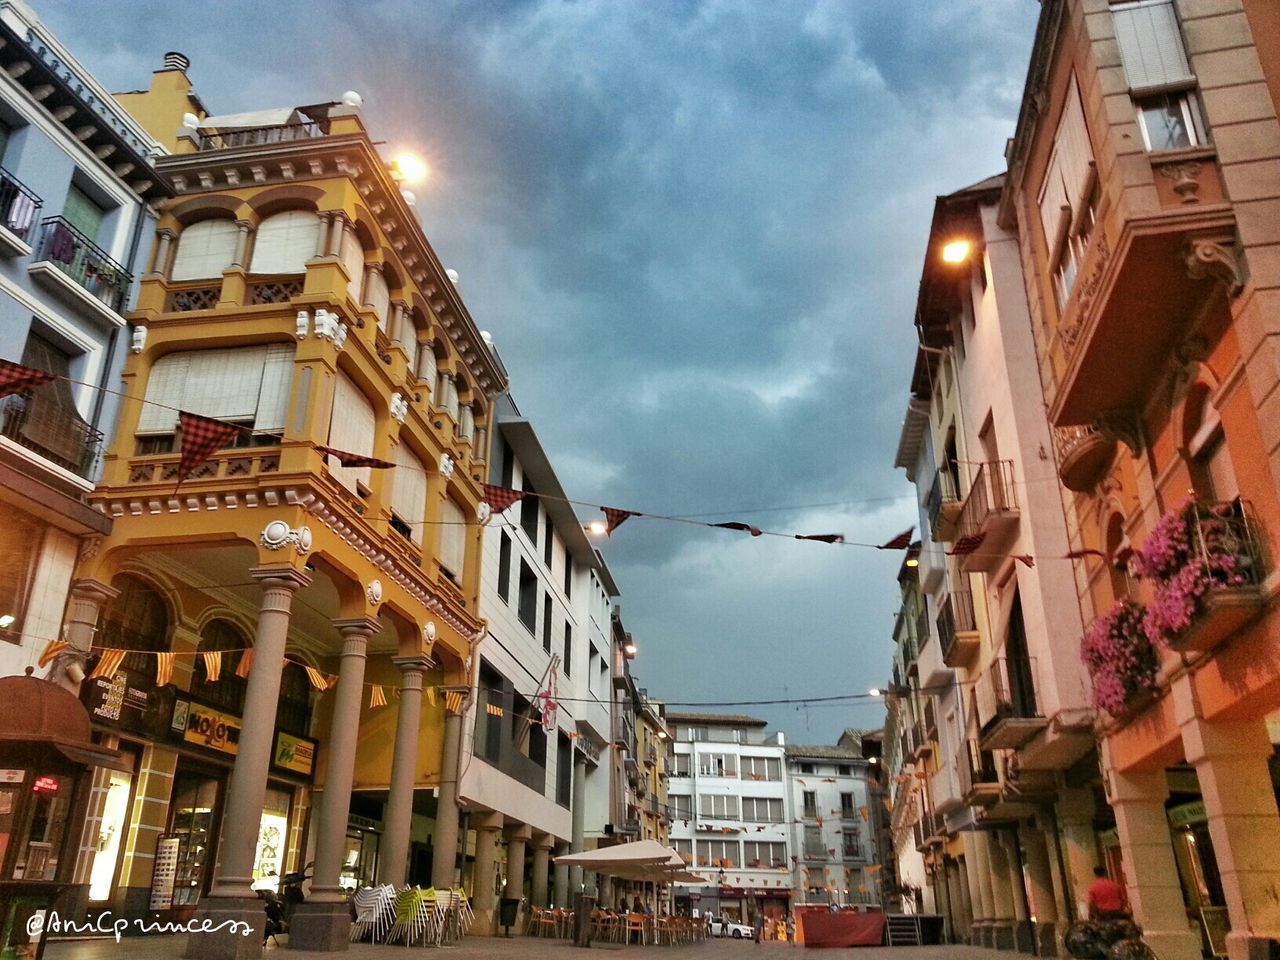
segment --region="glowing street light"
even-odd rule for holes
[[[426,162],[413,154],[400,154],[395,157],[392,163],[392,173],[398,180],[409,183],[416,183],[426,180],[430,173],[430,169]]]
[[[954,264],[961,263],[968,259],[971,252],[971,245],[968,240],[957,239],[944,244],[942,251],[942,258],[944,262]]]
[[[600,536],[607,534],[607,525],[605,521],[601,519],[594,519],[586,525],[587,532],[593,535]]]

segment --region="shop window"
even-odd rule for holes
[[[197,653],[216,652],[222,653],[217,681],[210,681],[204,656],[195,656],[191,692],[211,704],[237,716],[242,716],[247,680],[236,675],[236,669],[250,644],[245,636],[229,622],[216,618],[204,627],[197,649]]]
[[[220,278],[224,269],[229,267],[234,257],[239,231],[233,220],[219,218],[200,221],[186,227],[179,236],[170,274],[171,281],[182,281],[215,278]],[[163,270],[163,264],[157,264],[157,269]]]
[[[252,889],[279,891],[279,882],[285,871],[285,860],[287,853],[289,834],[288,828],[291,798],[291,792],[287,790],[267,788],[255,852]]]
[[[306,261],[315,256],[318,244],[320,222],[315,212],[303,210],[290,210],[270,216],[263,220],[256,230],[250,268],[251,273],[266,275],[303,274]]]
[[[170,810],[169,834],[161,842],[167,839],[175,843],[177,848],[173,897],[174,907],[195,905],[207,889],[216,853],[216,827],[215,814],[221,802],[222,784],[219,779],[207,775],[180,771],[176,778]]]
[[[91,871],[88,897],[90,901],[99,902],[110,899],[123,835],[128,830],[130,803],[132,796],[132,774],[117,771],[110,771],[98,829],[99,831]]]
[[[99,641],[101,647],[138,651],[126,655],[122,661],[122,668],[154,680],[156,659],[147,653],[169,650],[169,616],[167,604],[153,587],[136,577],[122,575],[112,580],[112,586],[119,591],[119,595],[108,601],[103,613]]]

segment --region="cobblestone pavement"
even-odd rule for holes
[[[443,960],[485,960],[507,958],[514,960],[548,960],[583,956],[566,941],[517,937],[511,939],[468,937],[461,944],[442,948],[415,948],[411,951],[402,946],[353,945],[346,953],[332,954],[296,951],[270,945],[264,955],[267,960],[312,960],[340,957],[350,960],[400,960],[411,955],[420,956],[423,950],[436,952]],[[754,958],[785,960],[803,955],[803,949],[780,943],[755,944],[749,941],[711,940],[701,944],[671,947],[625,947],[594,943],[592,949],[601,953],[628,953],[634,958],[651,957],[655,960],[747,960]],[[45,950],[44,960],[156,960],[181,957],[186,938],[158,937],[125,938],[119,945],[111,939],[50,943]],[[814,951],[808,954],[820,960],[997,960],[1021,956],[968,946],[937,946],[929,947],[863,948]]]

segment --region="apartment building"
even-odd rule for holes
[[[790,844],[794,859],[790,865],[793,903],[879,904],[879,862],[875,850],[873,768],[863,756],[861,736],[857,731],[846,731],[835,745],[786,745],[785,756],[790,808]]]
[[[604,804],[586,799],[592,792],[608,797],[610,768],[599,760],[609,745],[609,663],[592,640],[592,624],[610,600],[603,585],[603,561],[591,545],[530,422],[521,416],[508,395],[495,401],[495,421],[489,483],[526,493],[524,497],[485,526],[480,608],[488,629],[477,647],[476,691],[463,722],[473,732],[462,752],[459,799],[468,817],[471,885],[539,906],[566,902],[570,891],[550,887],[552,854],[586,849],[589,808],[600,816]],[[493,932],[494,916],[477,914],[477,928]]]
[[[691,871],[706,878],[703,884],[676,885],[675,900],[678,911],[698,910],[750,922],[757,913],[782,916],[788,912],[792,896],[790,822],[795,814],[790,807],[786,778],[785,740],[782,732],[766,735],[766,721],[746,716],[667,711],[667,724],[673,735],[668,764],[668,805],[671,813],[670,844],[687,859]]]
[[[1163,959],[1191,960],[1205,948],[1240,960],[1274,948],[1280,937],[1280,827],[1274,777],[1280,728],[1280,620],[1273,605],[1280,520],[1280,454],[1276,320],[1280,298],[1280,122],[1280,35],[1275,4],[1262,0],[1101,2],[1097,0],[1054,0],[1043,4],[999,208],[999,226],[1016,233],[1044,397],[1069,531],[1095,701],[1107,800],[1116,820],[1102,851],[1113,874],[1122,876],[1146,939]]]

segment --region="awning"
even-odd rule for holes
[[[554,858],[557,864],[583,867],[602,872],[610,872],[610,868],[658,864],[669,861],[674,851],[653,840],[642,840],[603,848],[564,855]]]
[[[281,126],[302,121],[294,107],[286,107],[250,112],[207,117],[200,122],[199,130],[222,130]]]

